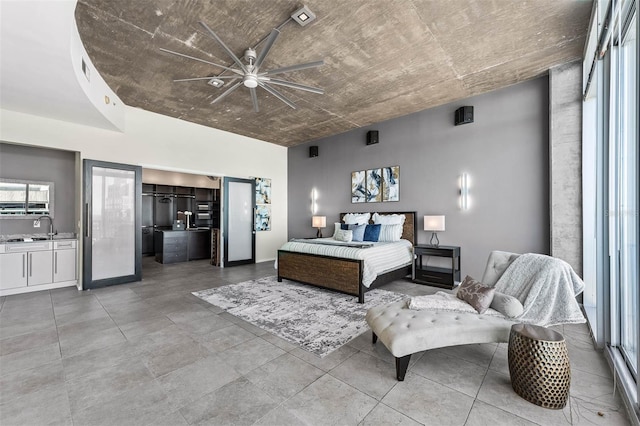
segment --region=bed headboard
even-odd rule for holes
[[[382,212],[380,211],[377,213],[386,215],[391,214],[404,214],[406,218],[403,227],[403,231],[402,238],[412,242],[413,245],[417,244],[417,216],[415,211],[409,212]],[[340,222],[343,222],[343,216],[349,212],[346,212],[339,215]],[[371,219],[369,223],[373,223]],[[375,213],[372,210],[371,214]]]

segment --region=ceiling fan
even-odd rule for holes
[[[241,86],[248,88],[255,112],[259,112],[256,88],[260,87],[268,92],[290,107],[296,110],[296,105],[276,89],[274,85],[292,88],[318,94],[325,94],[323,89],[272,77],[284,73],[318,67],[324,65],[323,60],[294,65],[268,70],[261,69],[265,59],[272,48],[280,33],[279,28],[274,28],[267,37],[264,46],[258,55],[255,48],[247,48],[244,53],[244,62],[240,60],[210,27],[205,22],[198,22],[225,51],[233,60],[235,67],[222,65],[209,61],[166,49],[160,47],[161,51],[212,65],[224,70],[221,74],[213,77],[201,77],[174,79],[173,82],[185,82],[203,80],[207,80],[210,85],[219,88],[225,84],[226,79],[228,83],[236,82],[219,96],[210,103],[216,104]],[[280,28],[291,19],[298,21],[294,15],[278,27]],[[227,71],[232,74],[222,75]]]

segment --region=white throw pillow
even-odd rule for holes
[[[336,234],[340,229],[341,231],[341,223],[337,222],[334,225],[334,231],[333,238],[335,239]]]
[[[398,215],[400,214],[383,215],[376,213],[374,213],[372,217],[374,224],[392,225],[397,224],[403,225],[407,217],[403,214]]]
[[[391,225],[382,224],[381,227],[378,241],[383,241],[387,242],[392,241],[399,241],[402,236],[403,226],[399,224],[395,224]]]
[[[346,213],[343,218],[343,222],[346,224],[368,224],[371,214],[369,213]]]
[[[334,239],[338,241],[347,242],[351,242],[353,237],[353,231],[349,230],[343,230],[341,229],[335,232],[337,233],[334,235]]]
[[[520,301],[516,298],[512,296],[497,292],[495,292],[494,297],[490,305],[491,308],[501,313],[507,317],[514,318],[519,316],[524,312],[524,308]]]

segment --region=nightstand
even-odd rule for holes
[[[436,247],[429,245],[414,245],[414,252],[415,257],[412,270],[412,280],[417,283],[426,284],[449,289],[453,289],[456,281],[460,281],[461,268],[460,251],[460,247],[456,246],[440,246]],[[423,256],[446,258],[451,259],[451,267],[437,266],[430,266],[426,263],[423,263]]]

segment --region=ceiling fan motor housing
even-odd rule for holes
[[[246,74],[243,79],[243,83],[245,87],[250,88],[254,88],[258,86],[258,79],[256,75],[254,74]]]

